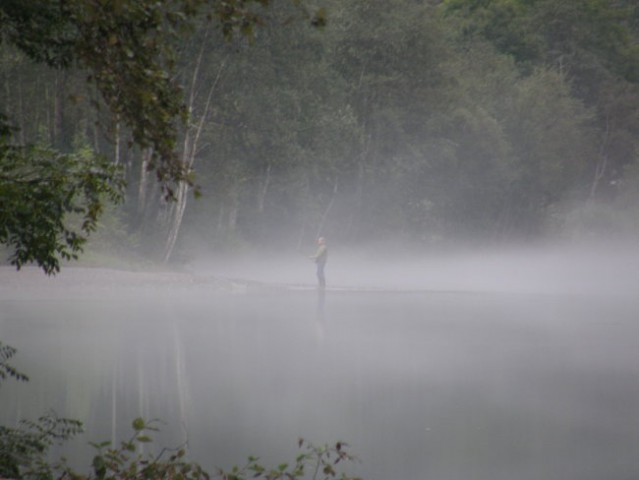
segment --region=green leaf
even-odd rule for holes
[[[144,430],[146,426],[145,421],[141,418],[137,417],[139,418],[134,419],[132,423],[132,427],[136,432]]]

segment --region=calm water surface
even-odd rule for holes
[[[170,446],[188,441],[190,456],[207,468],[229,467],[254,454],[274,464],[293,459],[298,436],[319,443],[346,440],[361,461],[350,470],[372,480],[553,479],[608,480],[639,477],[639,300],[630,295],[619,296],[458,293],[327,292],[323,299],[313,291],[269,293],[218,294],[199,289],[110,292],[106,297],[25,295],[0,300],[0,339],[20,350],[13,363],[32,377],[28,384],[5,383],[0,390],[3,421],[10,423],[21,417],[33,418],[48,410],[83,420],[88,431],[71,447],[74,462],[90,452],[85,442],[128,437],[130,420],[138,416],[163,419],[161,441]]]

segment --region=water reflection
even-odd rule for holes
[[[325,309],[326,291],[324,288],[317,288],[317,315],[318,321],[323,322],[324,320]]]
[[[15,302],[3,304],[0,316],[2,340],[19,348],[17,367],[30,373],[32,383],[0,390],[3,418],[35,417],[51,406],[60,414],[83,419],[92,435],[81,442],[125,437],[130,421],[137,416],[163,419],[165,444],[176,445],[188,440],[191,456],[208,468],[242,463],[247,455],[259,455],[266,463],[289,460],[299,435],[317,442],[347,440],[363,462],[356,472],[369,479],[571,479],[632,478],[639,470],[639,395],[637,301],[629,299],[595,300],[571,297],[440,294],[348,294],[319,291],[287,295],[165,296],[142,302]],[[327,292],[330,297],[330,320],[327,316]]]

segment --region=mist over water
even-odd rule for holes
[[[204,261],[190,266],[192,274],[136,276],[70,269],[50,280],[32,271],[2,273],[0,287],[0,337],[20,350],[14,364],[32,377],[29,384],[3,384],[0,393],[3,422],[35,417],[50,408],[85,422],[89,435],[72,443],[75,457],[90,454],[84,442],[128,437],[128,424],[136,415],[164,420],[160,439],[169,446],[188,441],[190,456],[207,468],[241,463],[251,454],[273,464],[294,459],[296,439],[300,436],[317,443],[345,440],[362,461],[350,469],[368,479],[629,479],[639,474],[639,299],[636,294],[639,271],[638,253],[630,248],[531,249],[435,256],[375,255],[364,251],[346,252],[329,243],[328,290],[316,292],[313,263],[304,255],[252,258],[234,262]],[[234,278],[230,289],[220,289],[210,280],[215,277]]]
[[[609,244],[584,244],[580,246],[522,247],[508,247],[499,249],[471,250],[429,254],[409,253],[395,247],[383,250],[343,249],[329,245],[329,259],[326,270],[329,286],[335,289],[364,289],[402,291],[468,292],[572,294],[632,294],[636,291],[639,268],[639,243],[618,242]],[[190,266],[194,272],[214,271],[218,274],[231,278],[246,279],[273,284],[305,286],[314,285],[315,280],[311,261],[302,253],[282,255],[256,255],[230,260],[203,260]]]

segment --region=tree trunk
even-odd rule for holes
[[[63,151],[68,151],[71,147],[72,142],[71,139],[72,136],[70,126],[67,117],[66,107],[67,103],[67,89],[68,73],[65,71],[58,71],[56,74],[55,88],[54,119],[52,145]]]
[[[301,251],[302,246],[306,235],[308,220],[307,222],[309,207],[309,201],[310,191],[308,173],[304,177],[304,197],[302,215],[302,220],[298,237],[297,246],[297,251]]]
[[[606,152],[609,136],[609,132],[610,128],[608,119],[606,119],[606,128],[603,139],[600,146],[598,154],[598,159],[595,168],[594,176],[591,185],[588,202],[591,203],[595,200],[599,184],[606,172],[608,160]]]
[[[208,114],[213,93],[223,70],[225,62],[220,66],[216,78],[210,87],[203,109],[197,122],[192,122],[194,118],[193,113],[196,102],[196,86],[202,61],[205,44],[203,40],[195,67],[192,73],[190,91],[187,105],[189,121],[185,133],[182,152],[181,161],[187,172],[191,171],[194,164],[197,151],[198,142],[204,126],[204,122]],[[168,263],[172,255],[178,237],[187,203],[189,185],[184,182],[180,182],[176,196],[175,204],[171,210],[168,233],[164,251],[164,262]]]
[[[183,217],[187,202],[189,186],[184,182],[180,182],[177,189],[176,198],[172,207],[171,222],[164,251],[164,262],[168,263],[172,254],[177,240]]]
[[[229,206],[227,228],[227,233],[229,238],[234,238],[236,233],[238,213],[239,207],[239,185],[237,180],[233,182],[229,195]]]
[[[352,236],[357,228],[356,218],[360,218],[362,214],[361,212],[363,204],[364,187],[365,177],[365,164],[366,160],[363,154],[358,164],[357,182],[355,188],[355,196],[348,223],[346,230],[349,236]]]
[[[114,164],[119,165],[121,161],[121,132],[119,116],[116,116],[114,126]]]
[[[265,199],[267,195],[268,189],[270,185],[271,175],[271,163],[267,164],[267,165],[263,180],[262,180],[260,188],[258,192],[258,197],[257,208],[259,214],[263,213],[265,206]]]
[[[146,149],[142,154],[142,158],[140,174],[140,180],[138,188],[137,211],[139,216],[142,216],[146,209],[147,204],[148,184],[149,184],[148,179],[149,174],[148,167],[152,155],[152,151],[150,149]]]

